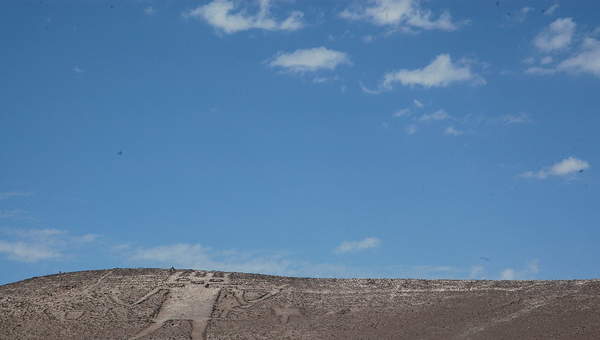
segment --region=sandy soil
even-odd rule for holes
[[[86,271],[34,278],[0,287],[0,339],[319,339],[600,339],[600,280],[556,281],[478,281],[379,279],[312,279],[189,270],[133,269],[114,269],[102,271]]]

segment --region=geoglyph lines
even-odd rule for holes
[[[87,287],[81,291],[82,296],[83,294],[87,295],[87,294],[90,290],[95,289],[109,276],[112,274],[112,271],[108,271],[107,273],[103,275],[93,284]]]
[[[154,317],[150,325],[131,338],[131,340],[138,339],[150,334],[161,328],[164,323],[169,320],[189,320],[192,325],[192,330],[190,335],[193,340],[200,340],[205,338],[205,334],[208,322],[211,318],[215,303],[223,287],[229,285],[229,276],[219,272],[208,272],[187,270],[182,272],[174,272],[163,285],[154,289],[136,302],[135,304],[141,303],[160,291],[167,291],[166,298],[162,303],[157,313]]]
[[[0,339],[129,339],[146,340],[151,338],[222,339],[236,339],[259,337],[273,339],[297,338],[342,339],[438,338],[443,339],[494,338],[596,338],[600,339],[600,280],[582,281],[538,281],[366,280],[353,279],[345,280],[295,279],[234,273],[230,275],[212,272],[151,269],[115,269],[111,271],[93,271],[74,273],[58,277],[36,279],[22,284],[0,286]]]

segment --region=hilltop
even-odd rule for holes
[[[133,269],[113,269],[108,270],[65,273],[35,278],[0,286],[0,339],[315,339],[600,339],[600,280],[540,281],[430,280],[400,279],[314,279],[194,270]]]

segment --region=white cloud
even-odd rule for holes
[[[423,108],[424,106],[424,104],[420,101],[416,99],[414,99],[413,102],[415,106],[419,108]]]
[[[10,238],[8,239],[0,240],[0,253],[6,254],[9,259],[22,262],[34,262],[63,257],[65,252],[71,250],[76,247],[95,241],[98,236],[93,234],[87,234],[74,236],[63,230],[49,228],[45,229],[19,229],[15,230],[7,229],[0,230],[1,233]]]
[[[416,133],[417,131],[418,130],[416,125],[414,124],[410,124],[405,128],[405,132],[409,135],[412,135]]]
[[[329,82],[333,81],[338,80],[338,77],[330,77],[316,76],[318,77],[314,77],[312,80],[313,83],[320,84]]]
[[[501,117],[501,119],[504,123],[508,125],[513,124],[522,124],[531,122],[531,120],[527,114],[525,113],[521,113],[517,114],[508,114]]]
[[[576,54],[560,63],[557,67],[558,70],[576,73],[590,73],[600,78],[600,41],[592,38],[586,38],[583,42],[580,50]]]
[[[444,12],[436,18],[430,10],[422,7],[420,0],[370,0],[368,6],[359,6],[352,8],[348,8],[340,13],[340,17],[351,20],[363,20],[379,26],[386,26],[409,31],[415,29],[453,31],[459,27],[454,23],[449,12]]]
[[[392,115],[395,117],[401,117],[408,116],[412,114],[411,110],[408,108],[404,108],[399,110]]]
[[[568,58],[562,61],[555,67],[530,67],[526,69],[525,73],[536,75],[550,75],[558,73],[556,72],[579,73],[586,73],[591,74],[597,77],[600,77],[600,40],[588,37],[583,40],[581,47]],[[549,59],[543,58],[541,62],[543,64],[548,61],[554,61]]]
[[[324,69],[327,70],[333,70],[339,65],[346,64],[350,64],[350,60],[346,53],[325,48],[326,47],[316,47],[318,48],[304,49],[300,49],[290,53],[280,53],[269,62],[270,67],[279,67],[294,72],[310,72]]]
[[[572,18],[558,18],[536,36],[533,42],[535,47],[544,52],[550,52],[563,49],[569,46],[575,33],[576,25]]]
[[[444,130],[444,134],[447,135],[454,136],[458,136],[464,134],[464,132],[456,129],[454,127],[450,126]]]
[[[62,254],[54,250],[50,249],[44,245],[20,242],[9,242],[0,240],[0,252],[8,255],[9,259],[22,262],[34,262],[58,257]]]
[[[26,197],[31,196],[31,193],[25,192],[0,192],[0,200],[8,199],[18,197]]]
[[[294,31],[303,27],[303,13],[299,11],[294,11],[284,20],[278,21],[271,16],[270,10],[271,0],[258,0],[258,12],[254,15],[248,15],[245,9],[241,9],[236,12],[237,7],[235,2],[227,0],[215,0],[207,4],[188,11],[184,13],[184,17],[191,17],[206,21],[210,25],[225,33],[229,34],[252,29],[261,29],[275,31],[279,30],[288,31]]]
[[[80,73],[86,72],[83,69],[78,66],[74,66],[72,70],[73,70],[73,72],[81,74]]]
[[[437,121],[446,120],[451,118],[451,116],[447,114],[445,110],[441,109],[433,113],[427,114],[423,114],[419,119],[419,121],[424,121],[422,122],[429,121]]]
[[[529,262],[525,268],[521,270],[516,270],[513,268],[507,268],[501,271],[500,276],[500,280],[523,280],[534,279],[535,275],[539,273],[540,269],[538,260],[534,260]]]
[[[412,86],[419,85],[427,88],[434,87],[445,87],[453,83],[464,82],[471,82],[477,84],[485,84],[485,80],[478,75],[472,72],[469,65],[465,63],[461,65],[452,62],[451,57],[447,54],[440,54],[428,65],[422,68],[411,70],[403,69],[391,72],[385,74],[382,84],[384,88],[390,89],[393,83],[399,82],[403,85],[408,86]]]
[[[150,16],[155,14],[156,12],[156,10],[151,6],[147,6],[149,7],[144,8],[144,13],[145,15],[149,15]]]
[[[520,175],[521,177],[530,178],[545,179],[551,176],[564,176],[571,175],[589,168],[590,167],[589,163],[583,160],[578,159],[574,157],[568,157],[556,163],[549,167],[544,168],[538,171],[528,171]]]
[[[551,68],[537,67],[530,67],[525,70],[525,71],[527,74],[538,75],[551,75],[556,73],[557,72],[556,69]]]
[[[559,8],[559,4],[555,3],[557,4],[554,4],[545,10],[544,9],[544,14],[546,15],[550,15],[554,14],[555,11]]]
[[[341,254],[351,252],[355,252],[379,247],[381,243],[380,239],[373,237],[368,237],[358,241],[346,241],[342,242],[339,246],[334,249],[334,253]]]

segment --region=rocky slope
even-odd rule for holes
[[[38,277],[0,287],[0,339],[317,339],[600,339],[600,280],[556,281],[478,281],[379,279],[312,279],[189,270],[133,269],[114,269],[102,271],[88,271]]]

